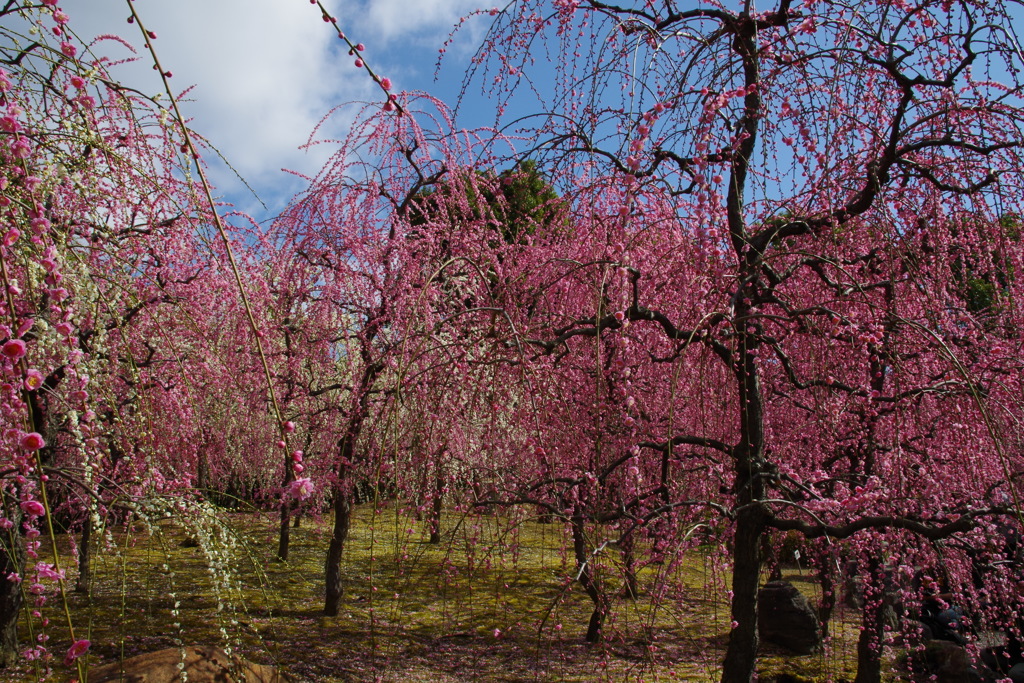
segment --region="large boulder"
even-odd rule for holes
[[[774,643],[797,654],[812,654],[821,648],[821,630],[816,613],[804,595],[790,583],[783,581],[772,581],[765,584],[758,592],[758,626],[760,638],[766,642]]]
[[[225,653],[222,649],[214,647],[189,647],[185,648],[171,648],[136,656],[119,662],[89,669],[88,683],[179,683],[181,671],[186,672],[188,683],[289,683],[291,679],[269,667],[251,662]]]
[[[912,655],[912,668],[920,675],[930,677],[923,680],[932,680],[938,683],[993,683],[1001,677],[981,663],[973,663],[966,649],[958,644],[946,640],[934,639],[924,644],[923,649]]]

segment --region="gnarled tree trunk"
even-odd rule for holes
[[[357,419],[350,423],[347,435],[339,441],[339,456],[333,493],[334,522],[325,563],[325,592],[324,615],[329,616],[337,616],[343,591],[343,581],[341,573],[341,561],[351,522],[352,506],[352,487],[350,467],[355,452],[354,444],[361,427],[361,419]]]
[[[325,568],[325,576],[326,584],[324,614],[328,616],[334,616],[338,614],[344,586],[341,571],[341,561],[350,526],[352,509],[349,486],[346,478],[340,476],[333,492],[334,499],[333,503],[334,519],[332,534],[327,554]]]
[[[757,627],[757,599],[762,563],[760,539],[765,527],[763,513],[760,508],[751,506],[737,513],[733,554],[734,566],[733,571],[731,613],[733,623],[726,655],[723,665],[722,683],[748,683],[753,679],[759,641]]]
[[[881,663],[884,632],[885,600],[883,583],[880,577],[880,563],[875,559],[870,559],[867,566],[864,585],[865,593],[862,621],[862,628],[858,642],[857,650],[858,662],[857,673],[854,683],[881,683]]]
[[[584,518],[577,509],[574,514],[571,524],[575,557],[577,564],[577,580],[581,585],[594,604],[594,610],[588,624],[588,628],[585,638],[587,642],[592,643],[598,642],[601,638],[601,631],[609,610],[609,602],[599,578],[593,570],[592,556],[589,550],[584,527]]]

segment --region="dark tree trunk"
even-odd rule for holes
[[[23,598],[21,582],[12,581],[7,578],[12,573],[23,575],[25,558],[20,536],[16,531],[20,526],[20,513],[14,504],[13,510],[4,505],[9,518],[14,523],[13,527],[3,535],[3,541],[0,545],[0,668],[8,667],[15,663],[19,656],[17,625]]]
[[[824,552],[820,558],[819,580],[821,586],[822,596],[818,612],[822,638],[828,638],[831,617],[836,603],[836,578],[830,554]]]
[[[92,530],[92,522],[88,515],[88,510],[83,525],[78,556],[78,568],[79,572],[75,587],[75,591],[81,593],[88,593],[91,582],[91,552],[92,544],[91,540]]]
[[[337,445],[338,450],[333,491],[334,520],[332,534],[325,561],[325,589],[324,612],[325,616],[334,616],[338,614],[343,591],[343,581],[341,573],[341,561],[351,522],[352,508],[352,497],[354,492],[352,467],[356,460],[356,443],[359,438],[363,421],[368,413],[368,392],[382,368],[379,364],[369,363],[359,383],[360,391],[347,425]],[[364,350],[363,359],[369,362],[369,353]],[[368,332],[368,339],[374,336]]]
[[[489,506],[480,506],[477,504],[486,499],[485,498],[484,491],[479,479],[478,471],[477,473],[474,469],[471,476],[471,490],[472,490],[474,506],[472,508],[475,514],[487,514]]]
[[[277,554],[277,559],[283,562],[288,560],[290,537],[290,517],[291,501],[282,495],[280,511],[279,536],[279,542]]]
[[[340,440],[338,446],[339,457],[333,494],[334,524],[325,563],[325,592],[324,615],[329,616],[337,616],[343,592],[343,581],[341,573],[341,561],[351,522],[353,489],[350,468],[355,452],[354,444],[361,428],[361,419],[350,423],[347,435]]]
[[[588,628],[585,638],[588,643],[597,643],[601,638],[601,633],[609,608],[609,602],[602,588],[599,578],[595,575],[586,537],[583,518],[577,512],[571,523],[575,558],[577,563],[578,581],[594,604],[594,610],[588,624]]]
[[[289,486],[295,477],[292,465],[293,461],[290,455],[286,453],[284,464],[284,473],[280,503],[279,542],[277,554],[277,560],[284,562],[288,560],[290,540],[290,523],[291,512],[294,502],[289,496],[288,491]]]
[[[427,492],[429,485],[429,469],[426,463],[421,463],[419,473],[419,484],[416,489],[415,497],[414,501],[415,505],[415,518],[417,522],[422,522],[424,517],[423,511],[427,501]]]
[[[765,474],[769,468],[765,458],[765,441],[763,392],[755,354],[748,353],[758,345],[754,336],[744,333],[741,338],[735,371],[739,396],[740,440],[733,450],[735,505],[735,524],[733,558],[733,595],[731,605],[732,628],[723,667],[721,683],[750,683],[755,677],[758,643],[757,622],[758,618],[757,597],[763,560],[763,536],[767,530],[768,511],[763,504],[767,489]],[[736,307],[737,318],[742,319],[751,313],[743,303]]]
[[[208,479],[208,456],[206,450],[205,443],[199,450],[197,464],[197,471],[196,478],[198,490],[204,492],[208,489],[209,484]]]
[[[764,530],[763,514],[759,507],[747,507],[737,512],[733,557],[734,561],[732,591],[731,614],[734,625],[731,631],[727,652],[723,665],[722,683],[749,683],[754,677],[758,644],[757,619],[757,596],[762,565],[761,550],[761,536]]]
[[[857,673],[854,683],[881,683],[881,663],[884,632],[885,610],[884,589],[880,576],[880,563],[872,558],[868,563],[864,586],[865,595],[862,617],[862,628],[857,646],[858,662]]]
[[[771,534],[767,532],[762,535],[762,551],[763,562],[767,565],[769,573],[768,581],[782,581],[782,569],[779,555],[772,544]]]
[[[435,482],[429,525],[430,530],[429,543],[434,544],[439,544],[441,540],[441,520],[443,501],[443,481],[441,465],[439,459],[435,464]]]
[[[292,526],[292,528],[300,528],[301,517],[302,517],[301,513],[297,513],[294,518]]]
[[[339,480],[333,492],[334,498],[334,519],[333,530],[327,554],[325,570],[326,584],[324,614],[328,616],[336,616],[339,611],[339,607],[343,591],[343,581],[341,573],[341,561],[350,526],[352,505],[351,505],[349,488],[344,480]]]

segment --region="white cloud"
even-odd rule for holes
[[[331,63],[328,57],[338,38],[324,24],[314,6],[277,0],[176,0],[172,2],[140,2],[136,5],[147,29],[157,33],[155,44],[162,67],[173,72],[172,85],[180,90],[193,86],[182,106],[193,127],[211,142],[267,201],[281,206],[280,188],[289,195],[297,189],[297,183],[279,171],[283,167],[311,175],[323,164],[331,150],[317,149],[309,153],[299,150],[321,118],[336,103],[370,96],[372,83],[355,69]],[[62,7],[71,17],[71,24],[85,40],[97,35],[116,33],[135,45],[143,45],[137,27],[127,24],[125,4],[120,0],[64,0]],[[119,78],[153,94],[160,90],[149,56],[140,51],[138,63],[118,70]],[[246,202],[243,189],[226,168],[216,166],[213,175],[219,190]],[[122,57],[127,52],[111,42],[98,48]]]
[[[485,6],[486,0],[374,0],[363,8],[365,19],[360,23],[367,28],[372,35],[388,41],[400,36],[405,38],[414,37],[429,39],[434,46],[440,43],[458,20],[473,10]]]
[[[282,167],[312,176],[335,149],[325,144],[308,151],[299,150],[323,116],[339,103],[379,97],[379,91],[362,70],[356,69],[333,30],[323,22],[316,6],[297,0],[176,0],[135,3],[147,29],[157,33],[155,44],[163,68],[173,71],[172,85],[180,90],[193,86],[183,107],[194,128],[206,137],[273,208],[279,208],[302,184],[292,176],[280,173]],[[481,4],[481,0],[335,0],[333,12],[348,35],[367,44],[367,60],[379,74],[390,76],[398,89],[433,90],[433,65],[439,48],[460,16]],[[137,27],[126,23],[128,11],[123,0],[63,0],[61,5],[79,36],[87,40],[99,35],[117,34],[136,46],[144,45]],[[118,68],[118,78],[154,95],[161,87],[147,55],[140,51],[137,64]],[[241,208],[260,213],[242,186],[223,165],[215,164],[212,176],[220,192],[236,200]],[[123,47],[107,41],[98,49],[119,59],[128,55]],[[345,121],[333,118],[333,128],[320,136],[343,137]]]

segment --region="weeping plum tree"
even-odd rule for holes
[[[318,298],[330,309],[322,315],[335,324],[330,341],[338,368],[335,378],[310,390],[316,396],[331,394],[331,408],[339,425],[333,432],[336,443],[326,479],[335,517],[326,560],[325,614],[337,614],[342,594],[341,560],[349,529],[354,484],[361,478],[374,481],[384,460],[397,446],[369,428],[386,424],[406,383],[416,383],[424,370],[442,365],[458,376],[466,350],[479,338],[494,314],[465,303],[459,293],[486,287],[488,267],[496,265],[493,218],[470,198],[498,192],[494,175],[454,172],[468,167],[482,144],[471,136],[454,136],[449,112],[441,104],[425,98],[402,105],[401,114],[376,108],[362,112],[349,138],[307,190],[283,214],[277,224],[278,233],[298,257],[317,270]],[[446,192],[427,192],[443,178],[447,178]],[[490,254],[483,263],[474,259],[481,249]],[[453,320],[459,321],[459,335],[449,335]]]
[[[516,306],[505,306],[508,337],[533,346],[545,371],[562,378],[561,393],[545,406],[531,467],[518,470],[505,500],[545,503],[579,525],[618,519],[637,528],[684,507],[721,515],[728,526],[732,571],[732,627],[721,680],[752,681],[757,653],[757,593],[765,535],[777,529],[860,544],[876,562],[900,562],[899,549],[955,536],[963,542],[988,517],[1012,514],[1021,462],[1013,426],[1020,418],[1019,282],[1002,276],[999,306],[985,309],[1001,324],[982,319],[953,274],[968,259],[983,274],[1020,272],[1021,247],[1000,217],[1020,213],[1022,120],[1019,52],[1006,5],[1000,2],[782,2],[767,8],[744,4],[570,1],[510,3],[496,18],[471,71],[513,106],[540,106],[547,114],[531,133],[539,142],[529,153],[562,185],[572,188],[572,244],[535,245],[518,263]],[[882,634],[876,619],[863,630],[858,682],[878,681]],[[523,87],[544,48],[561,54],[550,89]],[[561,413],[576,426],[576,442],[557,422]],[[596,594],[595,619],[607,608]]]
[[[7,665],[17,656],[17,629],[23,594],[39,605],[65,596],[66,576],[53,535],[52,514],[60,505],[71,505],[92,524],[116,506],[142,511],[139,501],[193,500],[191,485],[197,470],[201,430],[223,426],[205,418],[191,378],[202,374],[217,332],[229,326],[219,312],[239,309],[230,280],[223,280],[229,237],[211,246],[209,225],[217,222],[209,195],[196,186],[199,150],[166,107],[115,82],[102,59],[94,58],[68,29],[69,16],[50,0],[40,3],[7,3],[0,11],[0,279],[0,427],[4,542],[1,549],[0,664]],[[35,612],[19,620],[34,636],[23,655],[49,668],[53,655],[47,645],[46,621]],[[74,641],[67,658],[72,665],[90,646],[68,621],[64,635]],[[175,415],[169,423],[158,416]]]
[[[766,539],[781,530],[845,546],[877,584],[888,569],[945,561],[984,619],[1003,627],[1017,617],[980,596],[1006,593],[1005,574],[972,571],[972,562],[1011,550],[996,531],[1011,524],[1021,472],[1021,243],[1011,216],[1021,216],[1021,58],[1003,2],[937,0],[857,3],[781,0],[777,5],[521,0],[499,11],[473,68],[509,111],[543,111],[514,125],[538,167],[496,174],[501,135],[457,133],[444,107],[393,100],[365,109],[337,155],[276,223],[271,242],[237,263],[231,254],[261,238],[223,223],[195,183],[197,147],[168,110],[113,83],[99,62],[83,61],[54,2],[3,7],[0,84],[0,352],[3,466],[0,567],[0,662],[13,659],[24,578],[52,594],[64,579],[38,539],[50,515],[43,473],[70,481],[103,508],[106,488],[125,481],[132,497],[170,493],[187,500],[195,477],[221,487],[235,475],[281,493],[281,556],[292,502],[319,489],[335,510],[326,563],[325,612],[337,614],[354,482],[405,463],[431,477],[436,502],[456,466],[479,488],[478,503],[533,506],[570,527],[577,580],[594,604],[586,638],[599,639],[612,604],[605,553],[618,548],[629,593],[637,593],[636,562],[669,558],[696,524],[723,531],[733,573],[731,631],[722,680],[750,681],[757,661],[756,596]],[[865,611],[858,679],[879,681],[884,626],[874,602]],[[244,409],[202,399],[200,376],[216,386],[238,370],[236,402],[274,415],[251,430]],[[447,430],[397,425],[404,416],[436,422],[444,410],[460,421]],[[314,468],[292,449],[293,434],[318,451]],[[38,40],[19,35],[14,15],[42,25]],[[530,75],[545,48],[559,55],[550,70]],[[243,441],[262,456],[239,463],[231,442]],[[182,428],[202,447],[178,448]],[[297,429],[284,416],[310,419]]]

